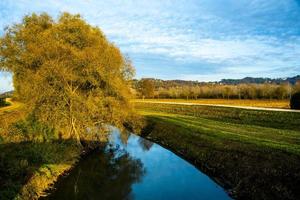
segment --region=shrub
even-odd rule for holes
[[[291,109],[300,109],[300,92],[296,92],[298,93],[293,94],[290,101],[290,105]]]
[[[5,98],[1,98],[0,96],[0,107],[2,107],[6,105],[6,103]]]

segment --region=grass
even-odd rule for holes
[[[1,177],[0,182],[1,186],[0,193],[1,199],[38,199],[40,196],[45,195],[44,191],[50,187],[56,181],[58,177],[73,166],[79,158],[80,150],[76,147],[75,142],[69,142],[53,141],[44,143],[33,142],[9,143],[0,145],[1,156],[0,169]]]
[[[300,113],[284,112],[265,111],[257,110],[250,110],[237,108],[223,107],[218,107],[199,105],[187,105],[165,104],[158,104],[146,102],[136,102],[135,105],[139,110],[178,114],[183,115],[199,117],[213,120],[223,122],[246,125],[254,125],[272,128],[281,129],[286,129],[291,130],[300,131]]]
[[[11,104],[7,102],[3,102],[5,103],[1,102],[0,105],[0,109],[4,107],[10,106]]]
[[[82,150],[76,146],[74,141],[45,140],[52,131],[34,121],[31,121],[26,118],[22,108],[22,104],[10,101],[12,106],[0,108],[0,194],[1,200],[10,199],[37,199],[41,196],[45,195],[44,191],[50,187],[56,181],[58,177],[71,168],[78,160]]]
[[[106,136],[104,131],[100,133],[101,137],[90,134],[85,134],[81,136],[81,141],[84,146],[78,146],[76,141],[71,139],[67,136],[61,135],[56,131],[42,124],[31,115],[26,115],[24,110],[24,105],[9,99],[11,105],[6,107],[0,108],[0,194],[0,200],[13,199],[27,200],[38,199],[43,196],[47,195],[47,191],[51,191],[51,188],[58,178],[73,167],[84,153],[88,153],[93,150],[106,144]],[[133,128],[130,123],[129,127]]]
[[[290,104],[289,100],[278,100],[274,99],[270,100],[253,100],[245,99],[241,100],[237,99],[196,99],[198,100],[192,99],[189,100],[185,99],[146,99],[142,101],[152,101],[167,102],[186,103],[210,104],[222,105],[237,106],[257,107],[270,108],[282,108],[289,109],[290,107],[289,103]],[[140,99],[135,100],[140,102]]]
[[[137,110],[147,119],[148,123],[143,132],[144,136],[165,146],[187,159],[227,189],[231,195],[239,199],[299,199],[300,195],[299,181],[300,177],[300,113],[273,112],[267,111],[247,110],[235,108],[200,106],[186,106],[166,104],[135,103]],[[49,189],[59,176],[71,168],[78,160],[82,151],[72,140],[61,140],[49,139],[50,135],[53,135],[52,131],[31,119],[25,117],[22,104],[10,100],[11,106],[0,108],[0,199],[37,199],[45,194],[45,190]]]
[[[143,133],[145,137],[167,147],[187,159],[226,188],[232,196],[238,199],[299,199],[300,195],[300,131],[299,127],[300,121],[300,113],[291,113],[264,111],[258,111],[228,108],[216,108],[204,106],[182,106],[166,104],[134,103],[139,112],[147,118],[148,124]]]
[[[4,114],[11,111],[14,111],[22,107],[22,103],[14,101],[13,102],[11,98],[7,98],[9,99],[6,99],[6,103],[7,105],[3,107],[0,107],[0,115]]]

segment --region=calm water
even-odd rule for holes
[[[179,200],[214,199],[219,200],[226,199],[230,199],[223,189],[215,183],[207,176],[187,162],[171,152],[158,145],[133,134],[121,135],[117,129],[112,129],[111,142],[104,150],[93,153],[78,163],[78,165],[71,171],[69,175],[61,179],[55,186],[56,190],[46,199],[80,199],[84,200],[95,199],[107,199],[111,200],[115,199],[162,200],[172,200],[181,199]]]

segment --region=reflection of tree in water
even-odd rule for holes
[[[149,151],[153,145],[153,142],[150,141],[142,138],[140,137],[138,140],[138,141],[140,145],[144,151]]]
[[[80,162],[76,168],[65,178],[56,185],[57,190],[48,197],[50,199],[82,199],[86,200],[91,199],[132,199],[131,191],[131,187],[133,183],[139,182],[145,173],[141,161],[130,157],[128,153],[122,152],[118,150],[118,151],[101,152],[93,153]]]
[[[141,147],[144,151],[149,151],[153,145],[153,142],[150,141],[142,138],[143,137],[139,137],[138,140],[138,142]],[[123,131],[119,134],[118,133],[118,137],[122,143],[122,144],[126,146],[128,142],[129,136],[130,138],[131,133],[125,130]]]
[[[129,138],[131,133],[126,130],[125,130],[121,131],[121,132],[119,136],[120,140],[121,140],[122,144],[127,145],[128,141]]]

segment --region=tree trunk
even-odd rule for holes
[[[76,120],[73,118],[71,120],[72,125],[72,129],[71,130],[73,136],[74,134],[76,141],[76,142],[78,146],[82,146],[80,139],[80,136],[76,128],[75,123]]]

